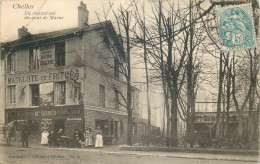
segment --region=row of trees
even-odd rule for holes
[[[231,108],[235,108],[238,115],[238,133],[241,138],[245,136],[251,140],[257,132],[258,123],[254,125],[255,111],[259,111],[259,84],[257,81],[259,69],[258,63],[259,59],[259,52],[257,53],[256,49],[230,53],[224,53],[220,51],[220,43],[218,39],[218,34],[216,21],[215,6],[219,5],[224,6],[221,2],[210,3],[207,1],[190,1],[187,6],[186,3],[166,1],[147,2],[139,3],[133,0],[128,3],[121,4],[118,11],[113,9],[113,3],[109,3],[109,9],[104,12],[105,18],[111,11],[115,18],[118,31],[122,39],[126,54],[126,61],[121,64],[120,71],[127,80],[127,97],[124,98],[128,113],[128,145],[132,145],[132,118],[131,95],[131,60],[133,51],[139,51],[138,55],[142,57],[145,71],[145,80],[147,91],[148,121],[148,136],[150,132],[151,116],[151,111],[149,94],[149,83],[154,82],[161,86],[163,92],[166,118],[166,128],[163,126],[163,134],[166,133],[167,141],[166,146],[178,146],[178,117],[186,122],[186,134],[191,147],[193,147],[194,141],[195,106],[197,93],[199,88],[205,81],[212,84],[212,87],[218,86],[217,99],[216,132],[216,138],[228,137],[229,113]],[[209,75],[208,70],[216,70],[218,77],[208,79]],[[218,64],[213,64],[210,66],[204,61],[209,59],[218,60]],[[244,111],[248,111],[248,119],[246,125],[243,119]],[[232,1],[225,4],[231,4],[242,3]],[[257,23],[255,29],[259,28]],[[225,113],[221,117],[221,112]],[[248,128],[242,128],[244,125]],[[242,130],[247,129],[247,132]]]

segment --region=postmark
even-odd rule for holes
[[[238,50],[247,49],[251,49],[256,47],[255,31],[254,28],[252,11],[251,4],[242,4],[244,5],[230,6],[221,8],[216,10],[217,20],[221,45],[221,50],[224,52],[234,51]]]

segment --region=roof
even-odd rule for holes
[[[85,32],[96,31],[101,30],[102,28],[109,32],[109,34],[114,41],[121,54],[125,54],[124,51],[123,47],[117,35],[111,22],[112,21],[106,21],[98,23],[89,25],[88,25],[82,28],[77,27],[56,31],[44,33],[34,34],[28,34],[28,35],[24,37],[10,42],[7,42],[0,44],[4,47],[8,43],[12,46],[16,47],[29,45],[31,46],[40,45],[44,43],[48,43],[53,42],[64,39],[75,37],[81,37]]]

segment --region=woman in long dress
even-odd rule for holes
[[[48,144],[48,138],[49,134],[47,130],[44,130],[42,133],[41,144],[45,146],[49,145]]]
[[[98,126],[96,130],[96,136],[95,147],[100,148],[104,147],[103,146],[103,142],[102,129],[101,131],[100,126]]]
[[[93,146],[92,133],[91,129],[89,127],[87,130],[86,128],[85,135],[85,147],[90,148]]]

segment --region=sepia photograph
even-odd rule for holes
[[[260,113],[260,84],[259,80],[260,50],[260,0],[0,0],[0,155],[0,164],[33,164],[37,163],[64,164],[189,164],[260,164]]]

